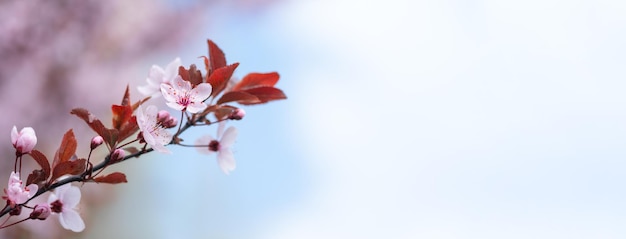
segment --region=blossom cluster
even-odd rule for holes
[[[37,137],[34,129],[26,126],[19,131],[15,125],[11,132],[11,141],[15,151],[15,163],[2,199],[6,201],[6,205],[0,212],[0,217],[7,217],[0,225],[0,229],[30,220],[45,220],[51,215],[57,215],[62,228],[77,232],[85,230],[85,224],[77,208],[80,202],[82,186],[88,183],[105,183],[109,184],[126,183],[126,176],[123,172],[102,173],[107,167],[154,151],[166,154],[173,153],[167,148],[172,145],[196,148],[200,153],[209,154],[215,153],[218,165],[225,174],[231,173],[237,167],[232,149],[239,131],[233,126],[226,127],[227,121],[244,119],[246,112],[232,104],[247,105],[261,104],[287,98],[281,90],[274,87],[279,78],[278,73],[250,73],[237,82],[232,81],[232,76],[239,63],[227,64],[223,53],[213,41],[208,40],[209,56],[204,58],[205,75],[193,64],[187,68],[183,66],[180,58],[176,58],[164,68],[155,65],[150,69],[146,84],[136,89],[146,97],[131,104],[129,87],[127,87],[120,104],[112,105],[112,126],[108,127],[99,119],[87,110],[82,108],[75,108],[70,112],[86,123],[97,134],[91,139],[89,153],[86,158],[76,155],[77,141],[71,128],[64,135],[60,145],[51,160],[35,148],[37,144]],[[182,133],[192,128],[217,125],[217,136],[206,135],[195,140],[195,144],[185,144]],[[23,182],[22,176],[22,161],[25,155],[31,157],[40,167],[32,171]],[[91,153],[104,144],[108,153],[98,162]],[[29,206],[31,200],[46,193],[50,193],[47,202]],[[167,110],[159,108],[155,101],[162,103],[181,116],[175,117]],[[10,218],[21,216],[24,209],[30,210],[29,216],[11,222]],[[71,183],[80,182],[81,188]]]

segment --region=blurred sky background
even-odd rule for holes
[[[214,159],[187,148],[173,148],[174,156],[158,155],[132,160],[118,167],[128,173],[129,184],[119,185],[116,200],[101,207],[80,238],[252,238],[267,239],[326,238],[626,238],[626,193],[621,188],[626,179],[626,70],[626,1],[534,0],[521,1],[403,0],[374,1],[330,0],[308,1],[285,0],[281,1],[244,1],[237,4],[225,2],[207,7],[205,23],[197,25],[197,34],[177,49],[151,57],[136,64],[134,86],[143,84],[152,63],[163,66],[179,55],[185,65],[202,63],[197,57],[206,54],[206,37],[215,41],[226,54],[227,61],[241,63],[234,76],[242,77],[249,72],[279,71],[281,78],[277,86],[285,91],[289,100],[245,108],[248,114],[243,121],[229,123],[240,129],[235,154],[237,169],[228,176],[221,172]],[[192,139],[207,133],[215,134],[215,127],[184,135]],[[174,9],[194,2],[170,3]]]

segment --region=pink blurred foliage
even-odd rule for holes
[[[123,0],[43,1],[22,1],[0,0],[0,81],[0,106],[5,114],[0,120],[0,138],[4,136],[6,142],[0,149],[5,158],[14,158],[14,153],[10,141],[10,131],[14,124],[19,128],[30,126],[36,130],[40,140],[39,149],[48,155],[58,146],[60,137],[68,128],[75,128],[81,149],[87,147],[90,137],[94,136],[76,117],[69,114],[71,108],[80,107],[89,109],[97,115],[107,116],[111,114],[110,105],[121,100],[122,95],[117,95],[129,84],[143,82],[146,78],[134,79],[137,69],[129,69],[140,61],[156,53],[167,51],[186,43],[193,37],[203,39],[196,30],[203,20],[204,9],[213,2],[207,1],[174,7],[166,2],[145,0],[127,1]],[[65,238],[72,233],[62,229],[55,219],[29,223],[25,223],[0,231],[0,238]],[[107,187],[85,187],[80,207],[92,208],[113,198]],[[0,160],[0,178],[6,179],[12,170],[13,160]],[[83,211],[83,217],[88,225],[91,214]],[[25,166],[24,174],[30,173],[31,168]],[[29,158],[24,163],[34,163]],[[48,199],[46,195],[37,200]]]

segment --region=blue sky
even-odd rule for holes
[[[151,231],[129,231],[127,235],[151,235],[155,238],[617,238],[626,237],[623,183],[626,151],[625,76],[626,4],[619,1],[374,1],[282,1],[261,12],[238,15],[220,8],[208,11],[221,19],[210,23],[205,36],[214,40],[226,52],[228,60],[242,62],[236,74],[277,71],[282,75],[278,86],[286,91],[289,100],[247,109],[247,119],[233,124],[241,130],[236,146],[237,168],[231,176],[224,176],[213,159],[186,149],[174,149],[177,158],[154,156],[155,170],[139,175],[131,185],[140,187],[137,211],[158,208],[162,216],[143,218],[142,227]],[[203,40],[183,51],[183,62],[187,64],[206,51]]]

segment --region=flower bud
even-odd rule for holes
[[[110,157],[111,163],[115,163],[121,161],[125,156],[125,151],[121,149],[117,148],[119,149],[116,149],[112,152]]]
[[[37,204],[31,213],[29,218],[34,219],[45,220],[51,213],[51,209],[49,205],[47,204]]]
[[[239,108],[237,108],[229,115],[229,119],[234,120],[241,120],[245,115],[246,114],[244,110]]]
[[[92,150],[96,148],[103,143],[103,137],[99,136],[94,136],[96,137],[92,138],[90,147],[91,147]]]
[[[25,127],[18,133],[16,126],[13,126],[11,133],[11,137],[12,143],[18,154],[25,154],[30,152],[35,146],[37,142],[37,138],[34,129],[31,127]]]
[[[167,121],[170,117],[170,113],[169,112],[165,110],[162,110],[157,113],[157,122],[163,122]]]
[[[177,123],[177,118],[171,117],[169,117],[169,119],[167,121],[163,122],[163,126],[166,128],[173,128],[177,126],[178,122]]]

